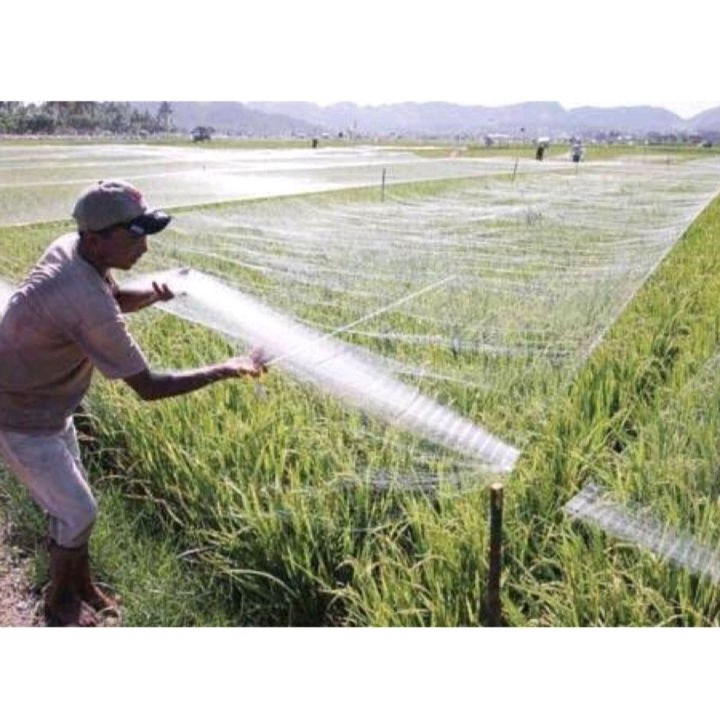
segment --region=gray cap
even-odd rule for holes
[[[125,224],[131,232],[137,235],[154,234],[164,229],[170,221],[171,217],[161,210],[150,210],[140,191],[128,182],[121,180],[101,180],[87,188],[77,201],[72,214],[80,231],[100,231],[115,225]]]

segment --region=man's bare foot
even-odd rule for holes
[[[82,589],[81,594],[82,600],[94,610],[103,615],[109,617],[120,618],[120,597],[103,591],[96,583],[93,582],[85,585]]]

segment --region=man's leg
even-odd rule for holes
[[[78,590],[82,600],[95,610],[113,617],[119,617],[120,613],[117,599],[103,592],[93,580],[89,564],[89,548],[87,542],[80,546],[78,573]],[[79,469],[83,474],[86,484],[88,484],[87,477],[81,458],[80,449],[74,424],[70,423],[65,432],[64,440]]]
[[[62,626],[92,627],[97,625],[98,619],[93,609],[83,601],[78,589],[79,570],[83,548],[71,548],[63,547],[50,540],[48,549],[50,556],[50,582],[45,594],[45,613],[48,624]]]
[[[71,420],[64,431],[48,435],[30,435],[0,431],[0,451],[9,468],[28,489],[35,500],[50,516],[50,585],[46,594],[46,611],[50,620],[61,625],[91,626],[98,622],[94,612],[83,600],[80,588],[87,559],[87,543],[97,515],[97,505],[89,486],[77,450],[74,427]]]

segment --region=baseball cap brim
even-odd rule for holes
[[[149,211],[127,223],[128,229],[134,234],[139,236],[155,234],[164,230],[171,220],[171,216],[160,210]]]

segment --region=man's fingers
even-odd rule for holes
[[[156,282],[152,283],[153,290],[159,300],[168,300],[173,298],[174,296],[173,292],[170,289],[167,284],[163,283],[162,285]]]
[[[254,348],[249,352],[249,357],[256,365],[260,367],[263,372],[267,372],[267,366],[272,358],[267,354],[263,348]]]
[[[248,376],[256,378],[263,374],[267,369],[264,362],[260,361],[257,356],[251,354],[246,357],[239,357],[233,358],[227,362],[237,376]]]

